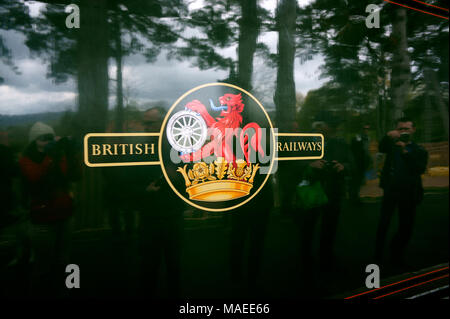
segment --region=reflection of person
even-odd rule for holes
[[[70,182],[78,176],[79,169],[73,147],[69,139],[56,137],[53,128],[41,122],[36,122],[30,130],[29,137],[30,143],[19,161],[28,199],[31,224],[31,234],[32,246],[35,260],[32,283],[33,293],[39,293],[55,289],[56,280],[59,276],[64,274],[64,268],[68,263],[70,228],[70,218],[73,213],[73,203],[69,188]]]
[[[131,239],[135,228],[135,216],[134,211],[138,210],[134,196],[136,195],[134,181],[134,177],[133,172],[136,170],[132,167],[106,167],[103,171],[106,183],[105,184],[105,193],[109,224],[112,231],[112,239],[114,243],[126,242],[126,241]],[[122,224],[124,224],[124,231],[122,231]],[[128,187],[123,187],[125,185]]]
[[[361,186],[365,183],[365,173],[371,164],[371,159],[369,151],[369,136],[368,138],[369,125],[364,125],[361,133],[356,135],[351,142],[351,149],[354,161],[353,174],[351,179],[350,192],[350,197],[355,203],[359,203],[359,194]]]
[[[277,174],[279,192],[280,208],[280,212],[285,215],[290,215],[293,213],[294,209],[293,205],[295,189],[295,181],[291,176],[296,174],[299,168],[299,164],[294,161],[281,161],[276,165],[278,165]],[[285,124],[285,128],[287,132],[297,133],[299,131],[298,122],[292,121]]]
[[[13,179],[17,176],[19,171],[17,163],[14,159],[13,153],[10,148],[4,145],[0,144],[0,177],[1,175],[0,184],[0,230],[4,227],[12,223],[17,219],[12,215],[10,213],[14,205],[13,200]]]
[[[231,276],[234,283],[239,283],[245,278],[251,293],[256,293],[256,285],[258,281],[260,273],[268,221],[270,212],[273,207],[273,190],[271,178],[269,178],[263,189],[248,203],[232,212],[231,249]],[[248,254],[245,253],[247,240],[248,242]],[[245,275],[243,265],[247,265]]]
[[[314,236],[314,228],[321,216],[320,246],[319,253],[320,268],[323,270],[332,269],[335,265],[335,259],[333,249],[343,197],[345,197],[345,177],[349,174],[352,161],[349,148],[344,140],[336,136],[337,127],[338,123],[335,118],[329,117],[324,115],[322,121],[318,121],[313,124],[314,131],[324,134],[324,156],[322,159],[310,162],[304,172],[304,178],[308,178],[312,184],[318,180],[322,188],[328,199],[325,205],[300,212],[301,236],[301,250],[302,274],[311,280],[311,273],[313,269],[312,254],[312,243]]]
[[[413,226],[415,215],[416,207],[423,197],[423,191],[421,177],[426,168],[428,155],[425,149],[412,141],[412,136],[415,131],[414,123],[405,117],[397,121],[397,126],[395,130],[388,132],[386,136],[381,140],[379,147],[380,152],[386,153],[386,158],[380,180],[380,185],[384,191],[380,220],[377,233],[376,246],[376,257],[377,262],[381,262],[383,253],[384,245],[389,225],[395,210],[398,206],[399,216],[399,227],[397,232],[392,240],[391,251],[391,261],[396,264],[401,265],[403,262],[403,254],[412,234]]]
[[[164,261],[166,269],[169,297],[180,297],[180,292],[181,252],[183,212],[184,204],[172,190],[165,180],[160,167],[149,166],[136,169],[135,182],[138,187],[140,211],[139,237],[141,260],[141,269],[140,292],[146,295],[157,296],[156,288],[160,265]],[[159,132],[164,114],[161,108],[152,108],[144,113],[143,123],[146,132]],[[171,175],[176,173],[167,168],[167,174]]]
[[[15,187],[20,176],[20,171],[18,163],[13,153],[12,149],[8,146],[0,144],[0,204],[0,233],[4,228],[12,226],[15,230],[17,242],[16,249],[16,255],[13,260],[12,259],[8,266],[25,265],[29,262],[30,252],[30,244],[25,221],[27,219],[22,217],[22,210],[20,204],[20,190]]]

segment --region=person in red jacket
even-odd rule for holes
[[[70,228],[70,222],[73,211],[73,201],[70,191],[70,184],[75,178],[77,169],[75,153],[69,139],[56,137],[53,128],[41,122],[37,122],[31,127],[29,135],[29,144],[19,161],[21,171],[27,196],[27,202],[30,214],[31,230],[31,236],[34,258],[34,267],[32,279],[32,292],[41,294],[47,292],[53,293],[53,289],[57,286],[63,287],[64,281],[56,282],[64,273],[65,267],[68,263]]]

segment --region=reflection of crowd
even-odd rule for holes
[[[360,187],[364,184],[366,171],[372,166],[368,145],[368,126],[363,126],[363,131],[352,139],[350,148],[343,140],[336,137],[336,127],[338,123],[335,117],[326,114],[312,126],[325,137],[325,151],[323,159],[304,164],[299,180],[296,219],[300,221],[302,278],[305,285],[310,284],[315,272],[314,259],[311,249],[315,224],[321,218],[319,258],[319,268],[322,272],[342,270],[334,257],[335,240],[338,229],[338,222],[343,200],[346,196],[346,181],[349,181],[349,198],[358,210],[362,207],[359,197]],[[399,215],[399,227],[393,238],[389,253],[389,265],[398,269],[405,269],[405,251],[412,234],[416,208],[423,196],[421,176],[425,171],[427,163],[427,152],[420,146],[413,142],[414,124],[408,117],[397,120],[396,128],[383,137],[379,145],[379,152],[387,155],[380,178],[380,186],[384,191],[377,233],[374,258],[371,262],[376,262],[379,266],[386,265],[383,255],[389,224],[397,207]]]
[[[16,261],[32,264],[31,294],[60,293],[64,286],[64,267],[71,262],[70,251],[72,215],[75,211],[72,186],[81,177],[81,165],[76,143],[69,137],[59,138],[50,126],[37,122],[29,131],[29,144],[17,162],[8,147],[0,145],[1,165],[2,169],[0,227],[19,222],[20,218],[11,213],[17,206],[26,207],[29,224],[29,237],[20,241]],[[335,117],[328,115],[317,119],[312,126],[315,131],[325,136],[325,156],[319,160],[298,162],[286,171],[280,164],[280,180],[296,180],[295,183],[281,185],[284,210],[294,217],[300,233],[300,273],[305,290],[314,279],[313,272],[339,271],[338,257],[334,254],[340,216],[346,207],[362,207],[359,198],[360,187],[364,184],[366,172],[372,165],[369,150],[369,126],[363,126],[361,132],[348,144],[337,135],[338,122]],[[161,279],[161,265],[165,268],[167,290],[170,297],[182,297],[182,282],[183,212],[185,205],[167,185],[158,166],[139,166],[104,169],[106,202],[113,239],[112,244],[137,235],[140,266],[137,295],[159,297],[158,282]],[[380,142],[379,151],[387,155],[380,182],[384,193],[376,238],[375,261],[382,264],[389,224],[397,207],[399,212],[399,228],[390,245],[390,262],[403,266],[405,249],[412,234],[416,206],[424,196],[420,176],[426,168],[427,154],[425,150],[413,142],[414,124],[408,119],[400,119],[394,131],[389,132]],[[263,275],[264,249],[270,213],[274,205],[272,180],[254,200],[231,213],[230,252],[230,280],[240,288],[244,282],[250,295],[258,292],[259,282]],[[165,110],[153,108],[143,113],[142,126],[146,132],[159,132]],[[322,224],[318,231],[320,240],[317,268],[312,246],[316,224]],[[14,200],[13,183],[20,177],[22,181],[20,200]],[[348,190],[349,198],[353,206],[344,205]],[[125,236],[122,235],[122,224],[125,224]],[[168,175],[177,173],[168,171]]]

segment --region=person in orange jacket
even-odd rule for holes
[[[30,129],[29,138],[30,142],[19,161],[22,176],[27,200],[27,205],[30,213],[31,231],[31,238],[34,257],[34,267],[32,279],[32,293],[43,293],[53,291],[55,285],[62,286],[63,282],[56,282],[57,278],[64,273],[64,268],[68,262],[70,235],[70,223],[73,212],[73,201],[70,191],[70,185],[75,179],[79,172],[74,147],[69,138],[62,138],[56,137],[53,128],[41,122],[37,122]]]

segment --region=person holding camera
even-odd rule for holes
[[[138,232],[140,256],[140,273],[138,291],[139,295],[154,298],[163,297],[162,291],[158,290],[158,282],[162,278],[160,270],[162,264],[165,266],[167,297],[172,299],[181,298],[181,257],[183,246],[183,217],[184,203],[172,190],[166,180],[160,167],[152,166],[141,166],[135,168],[134,181],[140,208],[139,227]],[[142,120],[143,127],[145,132],[159,132],[165,115],[165,110],[160,107],[153,107],[144,112]],[[173,176],[179,174],[175,169],[168,166],[165,173],[175,182]]]
[[[64,268],[68,262],[70,227],[70,218],[73,213],[73,200],[70,191],[70,183],[75,180],[79,172],[73,144],[69,138],[62,138],[56,137],[53,128],[41,122],[37,122],[31,128],[29,134],[29,144],[19,161],[22,176],[27,200],[27,206],[30,212],[31,232],[31,237],[34,261],[32,281],[32,293],[44,293],[54,289],[58,275],[64,275]],[[62,287],[64,280],[57,284]]]
[[[332,273],[340,270],[334,251],[334,246],[342,204],[346,194],[346,179],[351,172],[352,160],[350,149],[345,140],[337,136],[337,129],[340,123],[337,116],[330,114],[321,114],[313,125],[313,130],[324,135],[324,155],[322,159],[313,161],[305,162],[301,178],[303,183],[307,183],[310,195],[301,200],[300,196],[297,205],[299,212],[297,221],[300,225],[301,247],[301,268],[300,275],[303,281],[303,285],[314,285],[313,279],[317,274],[312,251],[315,227],[320,219],[321,221],[319,257],[319,268],[321,273]],[[307,197],[323,198],[317,203],[307,203]]]
[[[382,261],[384,245],[389,225],[395,210],[398,206],[399,218],[399,227],[392,241],[390,255],[391,262],[395,265],[399,266],[403,265],[403,256],[408,243],[412,235],[416,207],[421,201],[423,197],[423,190],[421,176],[426,170],[428,155],[427,151],[422,147],[412,141],[412,137],[416,129],[412,120],[406,118],[402,118],[397,121],[396,129],[389,132],[384,136],[379,145],[379,151],[386,154],[386,160],[380,178],[380,186],[384,191],[380,219],[377,232],[375,258],[378,263]]]

